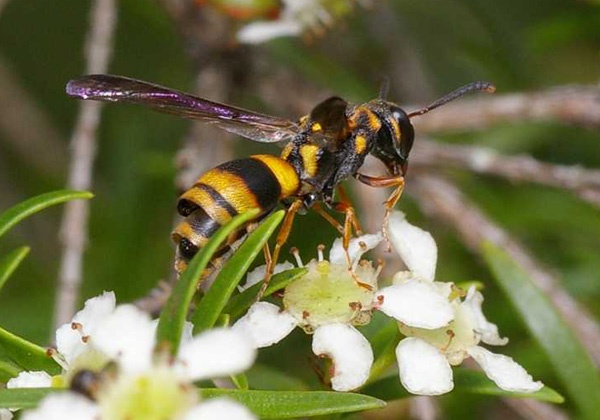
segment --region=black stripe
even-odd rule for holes
[[[214,201],[216,205],[226,210],[228,214],[232,217],[236,216],[238,213],[234,207],[216,190],[212,187],[200,182],[194,185],[196,187],[203,190],[209,194]]]
[[[239,159],[227,162],[219,166],[219,169],[226,171],[241,178],[247,187],[254,195],[260,206],[263,211],[269,211],[277,205],[281,191],[281,187],[276,177],[270,167],[260,160],[249,158],[244,159]]]
[[[221,226],[218,222],[214,220],[207,214],[203,208],[200,207],[186,219],[189,223],[193,231],[198,234],[208,239],[212,237],[212,236]]]

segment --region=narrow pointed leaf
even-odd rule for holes
[[[527,272],[521,267],[503,250],[489,243],[484,245],[484,256],[495,277],[498,284],[517,310],[531,333],[547,355],[572,402],[579,410],[581,417],[588,418],[596,418],[600,412],[600,378],[588,354],[556,309],[544,294],[532,283]]]
[[[17,365],[9,360],[0,360],[0,382],[6,383],[10,379],[17,376],[20,372],[24,371]]]
[[[564,398],[554,390],[546,386],[539,391],[532,393],[518,393],[506,391],[499,388],[482,372],[461,368],[453,368],[455,388],[453,392],[520,398],[530,398],[545,402],[556,403],[560,403],[564,402]],[[387,401],[413,396],[401,386],[398,375],[393,375],[373,383],[362,389],[364,393],[381,399]]]
[[[246,273],[257,255],[262,251],[264,245],[268,240],[284,217],[285,211],[279,211],[272,214],[260,224],[261,225],[249,235],[227,263],[223,267],[210,288],[206,293],[200,302],[192,318],[192,322],[194,325],[194,333],[204,331],[213,327],[217,321],[219,316],[223,311],[229,299],[235,290],[237,285]]]
[[[1,328],[0,329],[0,346],[4,349],[4,353],[7,355],[24,370],[33,371],[43,370],[52,375],[60,373],[60,367],[52,358],[47,355],[46,349],[43,348]]]
[[[31,248],[24,246],[26,247],[21,247],[11,252],[0,261],[0,291],[8,279],[17,268],[23,260],[28,254]]]
[[[201,389],[200,394],[202,398],[227,397],[239,401],[245,405],[260,418],[299,418],[340,413],[347,413],[385,407],[385,402],[367,395],[326,391],[263,391],[251,390],[247,391],[219,389]]]
[[[39,195],[16,205],[0,214],[0,237],[2,236],[20,221],[27,217],[48,207],[68,201],[76,199],[89,199],[93,197],[92,193],[82,191],[64,190],[61,190]]]
[[[240,293],[232,297],[224,308],[223,312],[229,314],[231,318],[236,319],[246,312],[249,307],[254,303],[264,281],[261,281]],[[264,297],[268,296],[284,288],[289,284],[303,275],[307,272],[307,268],[294,268],[274,275],[271,279],[268,286],[265,291]]]
[[[196,292],[199,279],[201,274],[221,244],[232,232],[257,216],[259,210],[252,210],[235,217],[228,223],[219,229],[206,245],[193,257],[185,271],[177,281],[170,296],[161,313],[157,329],[157,342],[161,347],[167,343],[169,351],[173,354],[177,352],[185,321],[189,310],[190,304]]]
[[[24,409],[37,407],[40,401],[49,394],[57,392],[65,392],[54,388],[18,388],[14,389],[6,389],[0,390],[0,408],[24,408]]]

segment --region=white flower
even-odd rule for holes
[[[321,246],[318,260],[312,260],[307,267],[309,272],[286,288],[283,301],[285,310],[281,310],[278,306],[267,302],[258,302],[251,306],[248,312],[233,325],[233,329],[241,331],[251,338],[257,348],[267,347],[280,341],[298,326],[302,328],[308,333],[313,333],[313,352],[319,356],[327,356],[333,360],[334,370],[331,380],[333,390],[349,391],[363,385],[368,377],[373,360],[373,353],[368,342],[353,325],[362,325],[369,321],[379,271],[365,261],[359,261],[362,254],[375,247],[383,238],[379,235],[363,235],[351,241],[349,252],[359,284],[348,269],[341,241],[336,242],[330,251],[330,261],[324,260]],[[299,267],[303,265],[296,253]]]
[[[96,403],[88,400],[80,417],[75,417],[65,399],[82,400],[77,394],[69,393],[48,396],[39,408],[30,413],[28,419],[57,418],[79,418],[83,419],[102,418],[155,419],[170,418],[231,418],[243,420],[255,418],[246,408],[232,401],[203,403],[198,401],[197,391],[193,385],[194,381],[237,374],[249,368],[255,359],[256,351],[252,343],[245,335],[231,329],[214,329],[193,337],[189,334],[189,325],[184,333],[177,355],[173,357],[160,353],[155,355],[156,339],[156,324],[149,316],[132,305],[120,305],[105,318],[94,331],[94,347],[116,362],[118,370],[102,376],[95,395]],[[202,416],[196,417],[199,412]]]
[[[72,321],[59,327],[56,332],[56,340],[57,348],[52,357],[63,369],[62,374],[53,379],[49,374],[43,371],[22,372],[16,377],[9,380],[7,384],[7,388],[24,388],[39,387],[64,386],[70,379],[75,372],[83,368],[92,369],[99,369],[109,360],[93,348],[93,337],[98,326],[110,314],[115,310],[116,300],[113,292],[104,292],[99,296],[88,299],[85,303],[83,309],[75,314]]]
[[[382,302],[378,309],[400,320],[400,331],[408,337],[400,342],[396,350],[401,382],[408,391],[415,394],[430,395],[443,394],[453,389],[451,365],[459,365],[467,357],[473,357],[491,380],[504,390],[519,392],[536,392],[544,386],[541,382],[534,382],[523,368],[507,356],[496,355],[479,346],[480,342],[492,345],[505,345],[509,339],[500,337],[497,326],[486,319],[482,311],[483,296],[472,287],[463,302],[451,283],[434,282],[437,256],[437,247],[431,235],[406,221],[403,214],[394,211],[390,220],[390,241],[411,272],[399,272],[394,279],[394,285],[380,291]]]
[[[248,24],[238,31],[237,38],[241,43],[257,44],[265,42],[278,37],[287,36],[297,36],[309,29],[318,33],[333,23],[335,17],[349,13],[352,9],[352,4],[344,0],[282,0],[283,3],[281,13],[278,19],[273,21],[261,21]]]

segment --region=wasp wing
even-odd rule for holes
[[[146,82],[121,76],[97,74],[85,76],[69,81],[66,87],[66,92],[69,96],[85,99],[113,102],[120,102],[144,105],[160,112],[176,115],[212,124],[220,128],[245,137],[255,141],[269,143],[289,140],[297,133],[298,127],[295,123],[285,119],[270,116],[211,101],[182,92]]]

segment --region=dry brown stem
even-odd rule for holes
[[[600,88],[596,86],[565,86],[537,92],[508,94],[482,95],[474,99],[466,99],[448,104],[428,114],[422,118],[414,118],[413,122],[418,133],[425,134],[440,132],[480,130],[501,123],[513,123],[521,121],[548,121],[592,127],[600,127]],[[410,110],[418,107],[406,107]]]
[[[67,203],[63,216],[60,238],[64,246],[60,267],[54,317],[55,328],[70,320],[75,310],[82,276],[82,260],[87,238],[89,203],[83,199]],[[93,163],[95,158],[97,129],[100,121],[101,103],[83,101],[80,105],[80,109],[71,141],[72,154],[68,180],[68,188],[79,190],[89,190],[92,184]],[[86,66],[85,73],[106,73],[112,52],[113,37],[116,18],[116,6],[114,0],[96,0],[92,5],[89,31],[85,48]]]
[[[411,166],[429,169],[440,169],[453,168],[502,177],[514,182],[530,182],[568,190],[573,192],[581,198],[598,206],[600,193],[600,170],[589,169],[578,166],[559,165],[543,162],[526,155],[507,156],[485,147],[444,144],[423,139],[419,139],[411,156]]]

